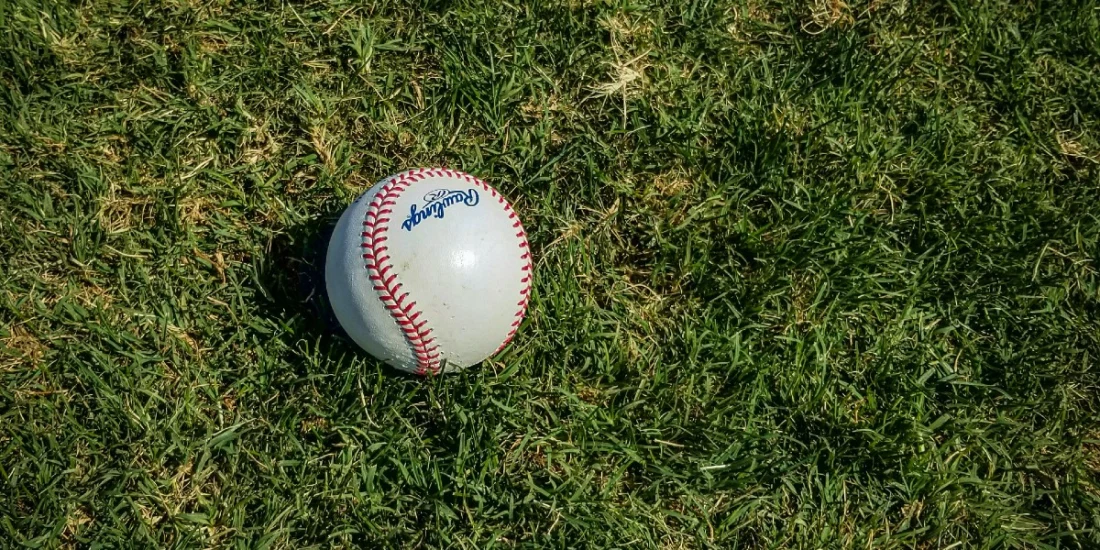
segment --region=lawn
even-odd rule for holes
[[[438,0],[231,2],[227,0],[69,1],[0,1],[0,547],[183,547],[552,548],[1098,547],[1100,534],[1100,8],[1091,1],[759,0],[474,1]],[[321,271],[328,234],[344,206],[387,174],[418,166],[448,166],[485,178],[516,204],[536,257],[536,282],[528,318],[511,347],[462,374],[423,378],[398,373],[367,356],[342,334],[327,305]]]

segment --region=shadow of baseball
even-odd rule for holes
[[[355,344],[342,328],[329,302],[325,282],[326,255],[331,235],[346,205],[333,200],[325,204],[318,215],[306,221],[288,227],[266,245],[256,273],[262,299],[258,306],[269,316],[278,320],[287,331],[287,343],[305,341],[329,358],[359,358],[393,376],[421,379],[420,376],[405,373],[385,365]]]

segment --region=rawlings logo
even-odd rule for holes
[[[456,204],[463,204],[473,207],[479,203],[479,193],[473,188],[466,191],[441,189],[435,190],[424,196],[425,205],[419,209],[415,203],[410,208],[410,214],[400,226],[407,231],[411,230],[429,217],[444,218],[446,208]]]

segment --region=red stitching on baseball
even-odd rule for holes
[[[370,251],[362,255],[371,281],[376,283],[373,287],[379,294],[380,299],[408,340],[417,359],[417,374],[438,373],[441,367],[439,359],[438,346],[430,347],[434,339],[425,341],[432,329],[425,329],[426,321],[416,322],[423,312],[413,311],[416,301],[403,305],[409,293],[397,294],[402,285],[396,282],[397,273],[390,273],[394,266],[389,264],[390,256],[382,254],[389,249],[381,244],[388,240],[387,233],[391,219],[383,216],[392,213],[392,209],[387,207],[397,205],[397,200],[401,193],[409,188],[411,183],[421,179],[422,170],[403,173],[392,179],[377,192],[368,207],[364,223],[370,230],[362,234],[363,240],[362,246]]]
[[[455,177],[477,185],[490,194],[509,213],[509,219],[516,220],[512,228],[519,229],[516,235],[523,262],[520,294],[521,298],[509,333],[494,353],[494,355],[508,345],[515,335],[525,316],[533,281],[531,274],[533,267],[528,241],[522,225],[512,207],[495,189],[477,177],[446,168],[426,169],[421,168],[409,171],[394,177],[379,190],[369,205],[364,224],[370,231],[362,234],[364,240],[362,247],[370,250],[363,255],[371,281],[382,283],[373,286],[411,345],[418,362],[417,374],[438,373],[441,368],[439,346],[434,344],[436,338],[429,338],[432,332],[426,320],[416,322],[423,315],[422,311],[412,311],[417,302],[403,303],[410,293],[396,294],[402,285],[395,282],[398,274],[388,274],[394,267],[388,263],[390,256],[381,254],[389,248],[380,245],[388,240],[387,233],[391,219],[382,215],[391,214],[395,206],[401,193],[410,188],[412,184],[428,177]]]
[[[491,194],[503,207],[509,214],[509,219],[516,219],[513,227],[520,230],[516,235],[518,246],[522,253],[519,258],[526,263],[521,269],[524,275],[521,279],[522,287],[520,293],[523,300],[517,303],[518,309],[514,315],[513,328],[493,354],[499,353],[502,349],[508,345],[515,335],[525,316],[533,281],[531,274],[533,267],[528,241],[522,225],[512,207],[495,189],[475,176],[472,176],[472,182]]]

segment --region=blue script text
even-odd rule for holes
[[[425,220],[431,217],[444,218],[446,208],[456,204],[463,204],[473,207],[479,203],[479,193],[473,188],[465,191],[440,189],[432,192],[424,197],[426,204],[419,209],[415,204],[410,207],[410,214],[400,226],[408,232]]]

